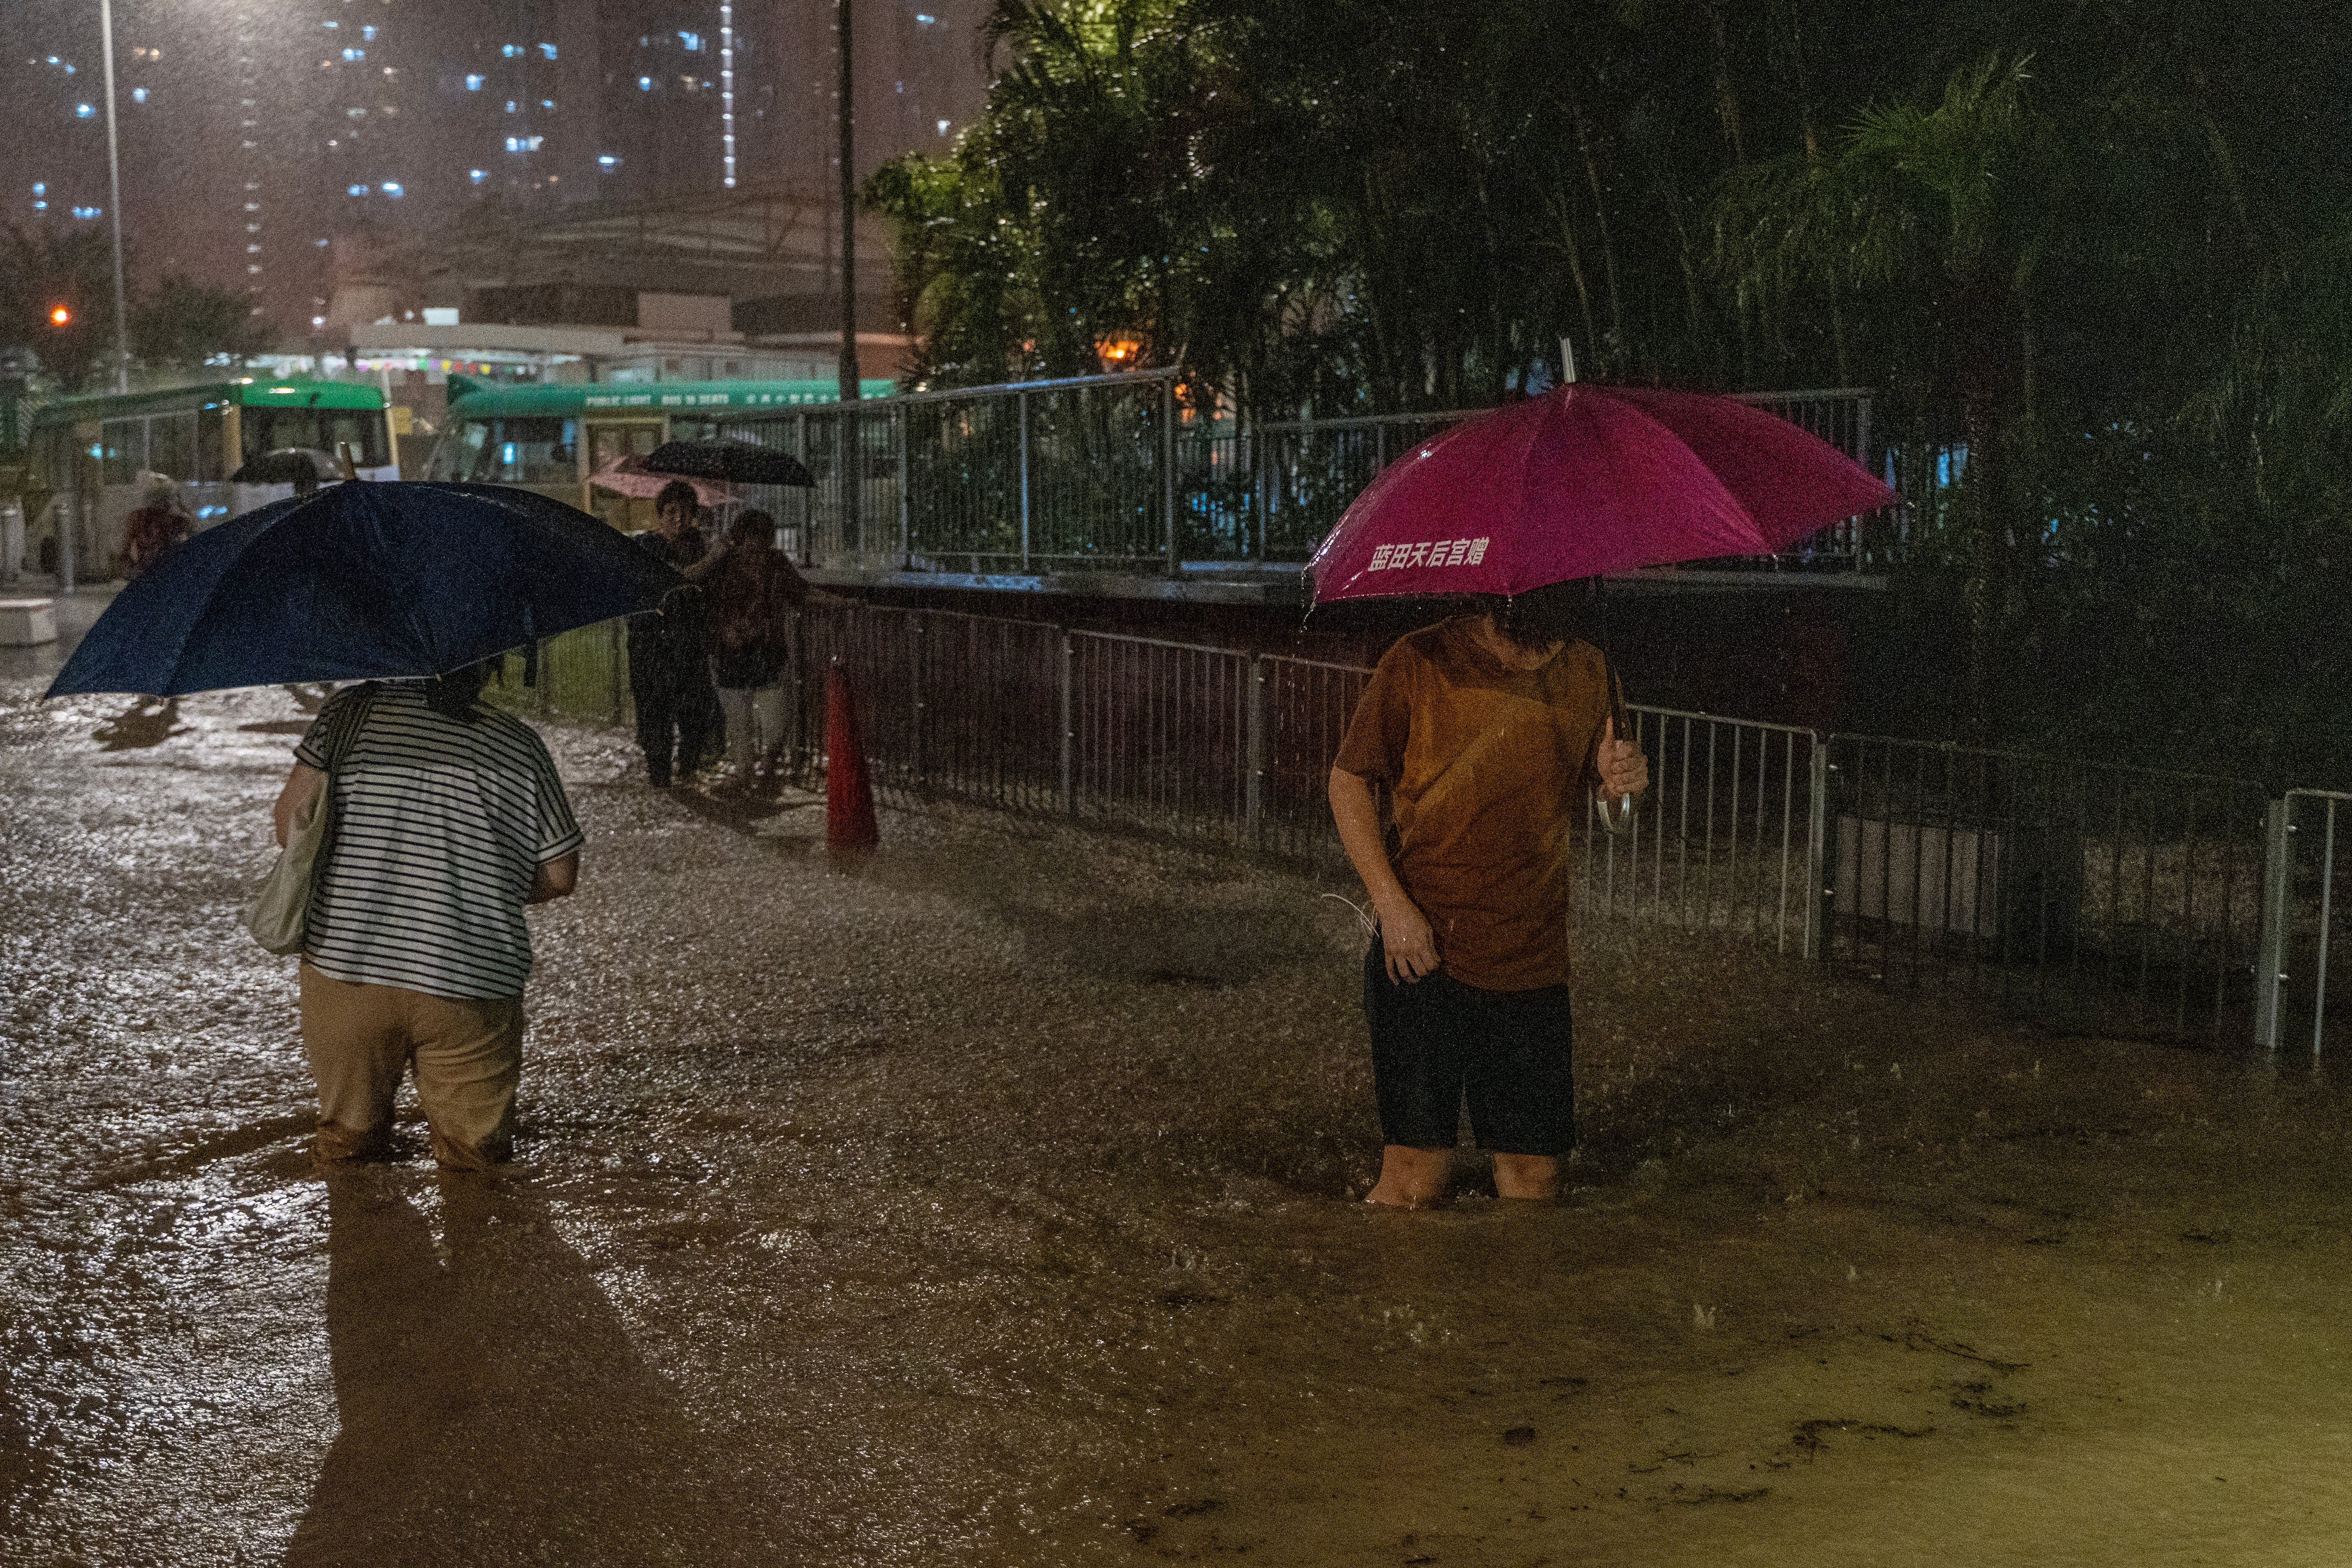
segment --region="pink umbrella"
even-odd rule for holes
[[[643,458],[632,455],[610,458],[591,475],[590,485],[608,492],[640,499],[652,499],[671,482],[684,482],[692,486],[701,507],[710,508],[737,501],[740,498],[730,486],[716,481],[649,472],[643,468]]]
[[[1684,561],[1770,552],[1828,523],[1888,504],[1897,495],[1836,448],[1786,421],[1734,399],[1657,389],[1573,384],[1455,426],[1393,460],[1354,501],[1309,562],[1314,600],[1475,593],[1515,595],[1547,584]]]

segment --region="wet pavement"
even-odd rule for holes
[[[589,837],[580,895],[540,911],[519,1161],[490,1178],[437,1176],[412,1120],[404,1160],[325,1177],[310,1163],[291,969],[236,929],[236,905],[267,862],[268,809],[310,696],[267,690],[139,709],[121,698],[37,705],[36,660],[12,655],[0,696],[0,1559],[12,1564],[641,1563],[2339,1563],[2352,1553],[2346,1095],[2318,1076],[2226,1053],[2016,1033],[1695,939],[1590,932],[1579,986],[1580,1154],[1559,1207],[1497,1204],[1466,1152],[1459,1202],[1423,1215],[1367,1210],[1377,1137],[1355,1001],[1355,918],[1319,884],[1203,854],[958,809],[885,816],[882,851],[840,861],[815,843],[818,811],[646,792],[614,736],[549,731]]]

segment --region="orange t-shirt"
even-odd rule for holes
[[[1510,669],[1478,644],[1473,617],[1456,617],[1399,640],[1382,658],[1359,702],[1335,763],[1340,770],[1390,785],[1393,805],[1392,859],[1401,883],[1432,925],[1442,968],[1462,984],[1498,991],[1528,990],[1568,982],[1571,824],[1596,773],[1597,747],[1610,710],[1608,672],[1598,648],[1572,641],[1533,673]]]

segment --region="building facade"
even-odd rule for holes
[[[115,7],[126,227],[142,276],[172,269],[244,292],[286,333],[329,333],[337,251],[391,256],[493,213],[509,223],[584,207],[631,206],[757,190],[832,205],[831,232],[838,235],[836,5],[829,0],[119,0]],[[85,0],[6,0],[0,10],[0,99],[16,111],[10,142],[0,146],[0,221],[66,226],[105,221],[104,108],[95,7]],[[856,175],[907,150],[942,151],[985,101],[984,0],[856,0]]]

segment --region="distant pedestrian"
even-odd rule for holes
[[[702,768],[718,752],[723,722],[706,658],[703,612],[698,589],[674,590],[658,615],[639,615],[629,622],[628,650],[631,686],[637,713],[637,733],[652,786],[662,789]],[[631,537],[681,573],[701,562],[708,550],[707,537],[698,524],[699,504],[692,485],[680,480],[666,486],[656,499],[656,528]]]
[[[1589,788],[1609,803],[1646,789],[1648,766],[1638,746],[1613,734],[1612,678],[1597,647],[1568,637],[1567,591],[1520,595],[1485,614],[1458,616],[1399,640],[1381,660],[1359,703],[1329,778],[1329,798],[1343,846],[1369,893],[1379,924],[1364,964],[1364,989],[1384,1148],[1381,1173],[1367,1201],[1410,1207],[1440,1202],[1465,1098],[1477,1146],[1491,1152],[1499,1195],[1549,1200],[1574,1136],[1568,933],[1571,836]],[[1394,838],[1383,837],[1374,785],[1391,791]]]
[[[758,764],[772,762],[783,740],[792,626],[788,611],[808,598],[810,588],[784,554],[774,547],[774,520],[762,510],[750,509],[730,525],[727,551],[701,563],[687,574],[701,585],[711,670],[724,720],[736,786],[750,787]]]
[[[164,475],[144,472],[137,507],[125,517],[123,544],[119,564],[125,578],[135,578],[165,552],[187,539],[194,531],[194,520],[176,483]]]
[[[522,994],[533,958],[524,907],[572,892],[583,838],[543,742],[525,722],[478,701],[490,666],[483,663],[436,679],[369,683],[342,690],[326,703],[302,741],[274,814],[280,845],[300,807],[330,786],[334,815],[311,892],[300,972],[301,1033],[320,1092],[318,1153],[329,1161],[380,1156],[389,1145],[396,1089],[412,1068],[436,1161],[446,1169],[477,1170],[509,1157],[525,1023]]]

